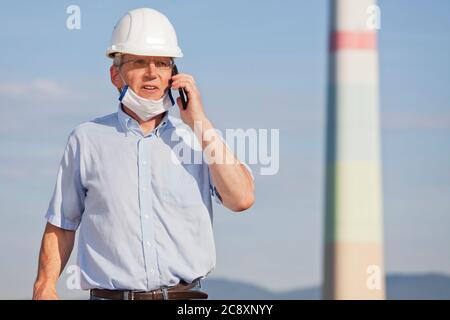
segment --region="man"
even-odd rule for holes
[[[56,283],[67,262],[73,247],[75,232],[79,226],[78,260],[82,289],[91,290],[91,299],[207,299],[207,294],[197,289],[200,280],[206,277],[215,267],[215,250],[212,229],[212,197],[232,211],[239,212],[251,207],[254,201],[254,184],[250,169],[238,161],[217,133],[206,116],[194,78],[184,73],[173,75],[174,59],[182,56],[174,29],[166,17],[153,9],[142,8],[128,12],[116,25],[107,55],[114,59],[110,71],[111,81],[120,92],[118,112],[78,125],[70,135],[59,169],[55,188],[46,217],[48,221],[44,233],[40,252],[38,273],[33,292],[33,299],[57,299]],[[182,120],[168,115],[168,110],[173,104],[170,89],[185,90],[188,105],[184,109],[182,99],[176,99]],[[186,161],[186,150],[191,152],[191,157],[201,161]]]

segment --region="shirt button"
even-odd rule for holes
[[[149,272],[153,274],[154,273],[154,269],[152,267],[149,271],[151,271]]]
[[[143,161],[143,164],[146,165],[147,163],[147,161]]]
[[[147,219],[150,217],[148,216],[150,215],[146,214],[143,216]]]
[[[147,241],[146,244],[151,247],[151,245],[150,241]]]
[[[146,192],[147,190],[146,186],[145,188],[144,186],[143,191]]]

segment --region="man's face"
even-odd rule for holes
[[[133,91],[143,98],[156,100],[161,98],[164,94],[169,85],[172,74],[171,59],[170,57],[158,57],[140,56],[128,54],[123,54],[120,66],[111,66],[110,70],[112,83],[119,89],[123,88],[125,81]]]

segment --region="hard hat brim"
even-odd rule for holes
[[[168,50],[164,47],[158,48],[157,46],[153,46],[149,48],[134,48],[128,45],[125,46],[115,45],[110,48],[109,47],[105,55],[110,58],[114,58],[115,54],[119,53],[124,54],[130,54],[144,56],[161,56],[168,57],[179,58],[183,57],[183,54],[179,48],[175,48],[174,50]]]

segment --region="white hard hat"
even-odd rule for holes
[[[152,56],[183,57],[183,54],[178,46],[176,33],[172,25],[166,16],[156,10],[148,8],[140,8],[130,11],[120,19],[114,28],[110,44],[106,53],[108,57],[113,58],[116,53],[125,53],[137,55]]]

